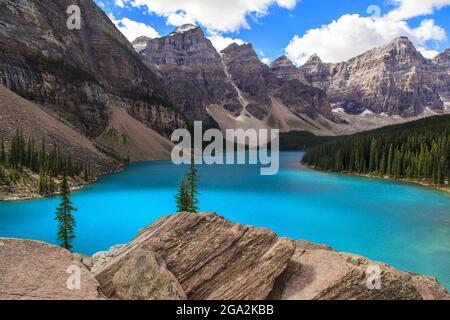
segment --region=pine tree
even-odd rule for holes
[[[198,210],[198,200],[197,198],[198,194],[197,190],[198,178],[198,171],[195,165],[194,158],[192,158],[190,167],[187,173],[182,179],[176,196],[176,200],[178,212],[187,212],[196,213]]]
[[[197,190],[198,178],[198,171],[195,165],[195,160],[193,155],[191,159],[191,164],[188,172],[186,176],[186,181],[188,188],[189,200],[190,200],[188,213],[189,212],[197,213],[198,209],[198,200],[197,198],[198,194]]]
[[[191,202],[188,189],[189,189],[185,178],[181,178],[180,184],[178,192],[176,196],[177,210],[177,212],[189,212],[190,210],[190,204]]]
[[[59,207],[57,208],[55,221],[58,221],[58,229],[57,236],[58,244],[62,247],[70,251],[71,251],[73,247],[72,243],[75,238],[75,220],[72,214],[76,210],[73,206],[70,199],[70,191],[66,174],[64,173],[62,181],[60,184],[60,191],[61,201]]]

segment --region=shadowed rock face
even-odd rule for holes
[[[282,56],[271,63],[270,70],[279,78],[287,80],[298,80],[303,83],[307,83],[306,79],[301,70],[294,65],[292,61],[287,58],[286,56]]]
[[[220,56],[200,28],[190,25],[186,25],[176,29],[170,35],[148,41],[147,48],[141,51],[143,60],[149,67],[157,69],[164,79],[165,86],[170,94],[176,108],[192,120],[201,120],[211,122],[205,109],[210,105],[238,105],[237,94],[226,75]]]
[[[142,62],[127,39],[119,32],[110,20],[91,0],[79,1],[82,21],[81,30],[69,30],[66,25],[67,17],[66,10],[74,2],[67,0],[20,1],[12,0],[1,0],[0,8],[0,81],[4,85],[27,99],[46,104],[55,113],[69,121],[81,131],[93,137],[100,135],[108,125],[109,119],[108,106],[112,95],[118,97],[128,112],[142,122],[162,133],[171,128],[183,126],[183,122],[174,111],[170,109],[167,96],[156,77]],[[167,117],[158,118],[158,113],[165,113]]]
[[[170,94],[176,108],[192,120],[200,120],[211,122],[206,109],[211,106],[220,106],[233,117],[241,116],[243,109],[261,122],[269,115],[272,105],[271,96],[281,99],[291,111],[308,115],[313,118],[320,114],[331,117],[331,108],[325,96],[321,90],[303,84],[300,71],[292,65],[291,61],[280,61],[274,66],[273,70],[261,62],[250,44],[240,46],[236,44],[231,45],[219,54],[204,34],[200,28],[190,25],[184,25],[167,36],[147,41],[147,48],[141,51],[141,57],[148,67],[162,75],[167,90]]]
[[[400,37],[387,45],[367,52],[346,62],[335,64],[324,64],[317,55],[310,58],[308,62],[300,68],[309,83],[326,91],[334,108],[342,108],[349,114],[361,114],[366,108],[377,114],[385,113],[389,115],[414,116],[419,115],[427,108],[437,111],[443,111],[444,103],[440,95],[441,87],[439,79],[441,74],[440,69],[436,64],[424,58],[416,49],[410,40],[404,37]]]
[[[175,215],[163,217],[147,228],[140,231],[138,235],[128,246],[122,247],[120,252],[111,254],[112,258],[98,268],[94,267],[96,277],[100,284],[100,290],[107,294],[114,286],[114,274],[123,267],[130,257],[139,252],[153,252],[158,254],[166,263],[168,269],[178,280],[189,299],[251,299],[426,299],[450,299],[449,295],[436,279],[398,271],[384,264],[370,261],[362,257],[338,252],[326,246],[283,238],[279,238],[271,231],[232,223],[212,213],[182,213]],[[381,279],[382,286],[380,290],[370,290],[367,285],[368,279],[367,271],[369,266],[378,266],[382,272]]]
[[[282,57],[273,62],[270,67],[261,62],[250,44],[241,45],[233,44],[222,51],[224,62],[233,81],[252,105],[259,106],[258,112],[265,111],[261,116],[267,116],[272,106],[271,97],[278,98],[289,110],[298,115],[305,114],[312,119],[315,119],[318,115],[322,115],[329,119],[332,119],[331,107],[324,91],[310,86],[304,83],[304,78],[300,70],[294,66],[292,62],[285,57]],[[249,112],[256,116],[250,108]]]

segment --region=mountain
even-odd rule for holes
[[[6,152],[18,128],[20,128],[26,140],[33,139],[37,147],[41,148],[41,141],[45,143],[46,149],[50,151],[56,146],[69,158],[77,163],[89,165],[94,180],[99,174],[104,174],[120,169],[119,165],[99,150],[97,143],[77,131],[72,127],[49,114],[38,105],[31,102],[19,96],[0,84],[0,137],[6,147]],[[38,196],[39,175],[33,173],[24,169],[16,183],[3,183],[2,174],[5,169],[0,159],[0,200],[26,199]],[[73,180],[73,185],[77,187],[89,181],[81,181]]]
[[[149,130],[153,130],[166,137],[170,135],[174,129],[187,126],[184,116],[172,108],[169,96],[161,85],[159,77],[143,63],[133,47],[114,25],[106,14],[91,0],[78,1],[82,14],[81,30],[69,30],[66,25],[67,15],[66,10],[74,2],[67,0],[19,1],[3,0],[0,4],[0,80],[3,85],[24,98],[38,104],[57,119],[61,119],[81,133],[94,140],[108,153],[120,158],[133,157],[133,149],[126,146],[115,149],[120,137],[127,133],[111,127],[113,119],[118,120],[116,109],[125,110],[124,115],[144,124]],[[114,142],[104,145],[105,139],[99,139],[113,129],[118,132]],[[139,140],[139,136],[127,138]],[[165,153],[164,158],[168,157],[170,153]]]
[[[141,56],[144,62],[151,68],[156,68],[163,77],[167,92],[171,92],[171,98],[176,109],[184,114],[191,120],[200,120],[212,123],[207,111],[207,107],[213,105],[219,105],[232,110],[238,103],[237,94],[225,73],[221,58],[210,41],[205,36],[201,29],[192,25],[183,25],[170,34],[164,37],[149,40],[145,49],[141,51]]]
[[[371,50],[359,56],[342,63],[332,64],[323,63],[317,55],[312,56],[307,63],[299,68],[310,84],[326,91],[334,109],[341,109],[351,115],[359,115],[367,111],[379,115],[410,117],[418,116],[425,112],[433,112],[440,113],[445,110],[445,103],[448,103],[448,89],[441,83],[448,84],[448,73],[442,71],[448,65],[448,52],[432,61],[425,59],[416,49],[411,41],[405,37],[400,37],[385,46]]]
[[[244,128],[279,128],[286,131],[294,129],[313,131],[317,133],[332,133],[318,122],[333,122],[331,108],[324,91],[305,84],[299,70],[285,70],[286,66],[281,62],[270,67],[260,61],[252,46],[248,44],[241,45],[233,44],[219,54],[200,28],[193,25],[183,25],[164,37],[147,40],[144,50],[140,51],[142,59],[150,69],[155,70],[163,77],[166,91],[171,93],[171,97],[177,110],[183,113],[191,120],[204,120],[212,126],[217,125],[223,129],[239,127]],[[297,71],[298,77],[285,75]],[[137,38],[136,43],[141,43]]]
[[[270,67],[262,63],[259,59],[253,48],[250,44],[239,45],[233,44],[222,51],[224,62],[233,81],[242,92],[246,94],[249,104],[246,109],[257,118],[262,119],[270,114],[273,98],[277,99],[292,112],[298,116],[307,115],[312,121],[320,115],[332,119],[331,107],[326,96],[325,92],[307,85],[301,82],[301,73],[291,68],[290,72],[285,69],[280,68],[280,60],[277,61]],[[285,60],[285,64],[290,62]]]
[[[134,49],[139,53],[146,49],[148,41],[149,41],[152,39],[146,36],[142,36],[137,38],[133,41],[130,43],[132,44]]]

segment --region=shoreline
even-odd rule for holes
[[[429,183],[413,180],[403,179],[399,179],[391,178],[387,176],[382,177],[380,176],[365,174],[361,174],[350,172],[338,172],[320,169],[313,166],[309,166],[299,162],[302,167],[310,169],[316,171],[320,172],[337,174],[358,177],[362,177],[380,180],[401,183],[408,184],[418,186],[432,190],[442,192],[446,194],[450,195],[450,188],[442,187],[437,186]]]
[[[39,194],[35,193],[25,195],[13,195],[9,196],[6,194],[4,195],[0,194],[0,203],[4,202],[7,203],[27,201],[30,201],[53,198],[59,196],[59,192],[53,194],[44,196]],[[99,174],[97,177],[88,183],[70,187],[70,192],[73,193],[80,191],[98,182],[99,179],[104,176],[116,174],[121,172],[125,169],[121,164],[120,169],[109,172]]]

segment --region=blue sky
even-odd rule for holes
[[[285,54],[298,64],[303,64],[311,54],[318,53],[326,62],[336,62],[348,59],[374,47],[382,45],[400,35],[407,35],[427,58],[431,58],[438,52],[450,46],[448,35],[450,31],[450,0],[322,0],[160,0],[94,0],[106,13],[113,17],[115,22],[130,40],[142,32],[150,36],[167,35],[178,25],[187,22],[191,22],[201,26],[219,49],[230,43],[232,39],[252,43],[260,58],[267,62]],[[369,14],[367,8],[375,8]]]

